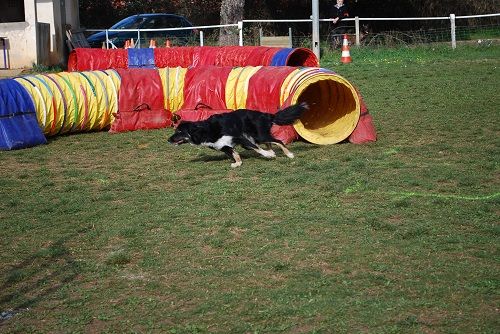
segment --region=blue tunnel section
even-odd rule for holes
[[[0,80],[0,150],[9,150],[25,148],[47,143],[46,139],[38,123],[34,104],[31,97],[25,89],[17,82],[11,79]]]

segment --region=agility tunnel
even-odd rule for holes
[[[246,66],[292,66],[319,67],[319,62],[315,54],[307,48],[288,48],[253,46],[228,46],[222,47],[205,46],[201,47],[181,47],[129,49],[104,49],[78,48],[71,53],[68,60],[68,71],[84,71],[114,69],[139,68],[190,67],[213,65],[239,67]]]
[[[0,80],[0,149],[9,150],[35,146],[46,143],[46,139],[42,132],[37,119],[36,111],[33,100],[29,94],[20,84],[13,80]]]
[[[29,106],[33,106],[39,127],[46,136],[78,132],[109,130],[116,132],[165,127],[172,124],[170,115],[175,114],[183,120],[202,120],[215,113],[229,112],[235,109],[244,108],[274,113],[281,108],[299,102],[307,102],[311,108],[292,126],[279,127],[275,133],[278,138],[287,143],[300,137],[312,143],[324,145],[338,143],[348,138],[352,142],[358,143],[375,140],[375,133],[371,119],[358,92],[349,81],[329,70],[318,68],[275,67],[263,66],[231,67],[204,66],[188,68],[181,67],[154,69],[126,69],[32,75],[0,81],[0,96],[5,96],[14,84],[19,92],[12,98],[19,103],[0,101],[1,110],[24,109],[31,110]],[[20,123],[25,121],[18,117]],[[5,146],[1,149],[10,149]]]

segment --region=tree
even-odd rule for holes
[[[220,17],[220,24],[232,24],[242,20],[244,16],[244,10],[245,0],[222,0],[221,6]],[[221,28],[219,38],[219,45],[228,45],[235,44],[236,38],[238,38],[237,29],[227,28]]]

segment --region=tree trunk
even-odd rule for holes
[[[238,22],[242,20],[244,15],[244,10],[245,0],[222,0],[221,6],[220,17],[220,24],[233,24]],[[228,27],[226,28],[221,28],[219,38],[219,45],[238,45],[238,29],[235,27]]]

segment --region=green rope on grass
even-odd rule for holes
[[[440,194],[427,193],[411,192],[385,192],[391,195],[396,195],[404,197],[429,197],[447,199],[452,199],[469,200],[473,201],[484,200],[488,200],[493,199],[500,196],[500,192],[494,193],[489,195],[479,196],[469,196]]]

